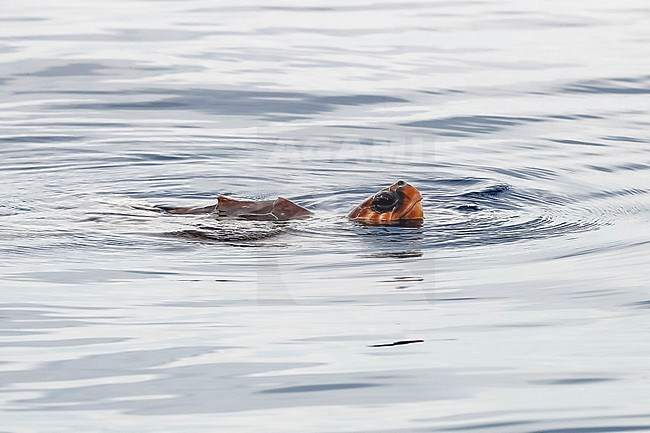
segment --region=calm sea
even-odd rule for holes
[[[328,1],[141,0],[1,2],[0,21],[0,433],[152,432],[351,433],[471,432],[476,433],[596,433],[650,431],[650,146],[650,7],[647,1],[412,1],[374,0]],[[217,221],[206,216],[172,216],[150,211],[156,205],[208,205],[219,194],[256,199],[285,196],[314,211],[313,219],[285,223]],[[369,195],[401,178],[417,186],[423,194],[426,219],[422,227],[363,227],[347,221],[344,215]]]

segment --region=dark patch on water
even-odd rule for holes
[[[186,104],[172,100],[160,100],[156,101],[128,102],[104,103],[72,104],[68,107],[75,109],[106,110],[106,111],[119,110],[151,110],[174,109],[185,109],[190,108]],[[61,106],[56,106],[55,109],[61,109]]]
[[[418,343],[422,343],[425,341],[420,339],[415,339],[417,340],[402,340],[390,343],[376,344],[368,346],[371,347],[376,347],[374,348],[383,347],[389,347],[405,345]]]
[[[367,254],[361,255],[361,257],[372,258],[396,258],[401,259],[416,258],[424,256],[422,251],[386,251],[388,252],[383,252]]]
[[[53,126],[78,127],[85,128],[99,128],[118,127],[123,128],[128,127],[132,127],[131,123],[121,122],[112,122],[106,121],[108,122],[54,122],[50,124]],[[178,127],[184,127],[182,126],[175,126]]]
[[[477,430],[490,429],[507,427],[514,426],[525,425],[529,425],[533,423],[532,421],[510,421],[508,422],[497,422],[477,424],[455,427],[446,427],[445,430],[454,431]]]
[[[623,426],[610,426],[569,428],[569,427],[557,429],[547,429],[530,431],[530,433],[613,433],[620,432],[643,431],[650,431],[650,425],[627,425]]]
[[[613,381],[618,380],[613,378],[602,378],[594,377],[592,378],[570,378],[562,379],[546,380],[542,380],[532,381],[532,383],[540,384],[545,385],[580,385],[605,382]]]
[[[424,281],[424,278],[420,277],[408,276],[398,276],[388,280],[382,280],[379,282],[419,282]]]
[[[463,186],[480,184],[486,181],[483,179],[471,177],[466,177],[464,178],[437,178],[434,180],[435,184],[448,185],[456,187],[457,186]]]
[[[479,206],[471,204],[472,205],[460,205],[455,208],[458,210],[464,212],[476,212],[481,210],[481,208]]]
[[[566,86],[561,90],[564,92],[602,94],[621,94],[632,95],[637,94],[641,95],[646,94],[650,94],[650,76],[642,76],[640,77],[603,79],[579,81],[575,83]]]
[[[451,131],[456,133],[479,134],[489,134],[497,132],[507,128],[522,125],[526,123],[536,122],[540,122],[544,119],[525,117],[497,116],[488,115],[476,115],[472,116],[460,116],[437,119],[417,121],[403,124],[405,126],[409,126],[444,131]]]
[[[391,103],[406,103],[405,99],[387,96],[362,94],[356,95],[323,96],[297,92],[288,92],[202,89],[170,90],[156,89],[158,90],[142,90],[139,94],[143,96],[148,95],[166,95],[165,99],[142,101],[136,101],[79,103],[66,105],[66,108],[89,110],[109,111],[114,110],[152,110],[169,109],[198,111],[213,115],[245,116],[277,116],[281,114],[287,115],[306,116],[331,111],[341,106],[350,106],[371,105]],[[52,108],[59,109],[64,107],[57,105]]]
[[[250,246],[256,241],[266,240],[280,235],[287,232],[287,228],[282,226],[274,227],[272,222],[267,227],[254,226],[244,227],[240,224],[229,228],[227,223],[223,225],[210,227],[205,226],[193,229],[189,229],[166,233],[161,236],[183,239],[203,243],[225,243],[230,244],[251,243]]]
[[[647,143],[649,141],[641,139],[632,137],[622,136],[604,136],[600,138],[604,139],[603,140],[619,142],[643,143]]]
[[[0,330],[0,336],[8,336],[12,337],[19,336],[32,336],[46,333],[46,331],[42,331],[22,330],[19,331],[15,330]],[[1,365],[4,362],[0,362]],[[0,318],[2,317],[0,313]]]
[[[0,22],[32,22],[43,21],[47,21],[47,19],[46,18],[34,17],[0,17]]]
[[[564,114],[562,115],[550,115],[546,117],[550,119],[568,120],[572,120],[593,119],[601,119],[604,117],[602,116],[591,114]]]
[[[264,394],[293,393],[318,392],[329,391],[338,391],[350,389],[354,389],[374,387],[381,386],[377,384],[365,383],[336,383],[334,384],[324,384],[306,385],[278,388],[261,391],[259,393]]]
[[[0,142],[11,143],[62,143],[75,141],[79,141],[84,138],[80,136],[58,135],[22,135],[20,136],[8,136],[0,137]]]
[[[465,91],[456,89],[442,89],[438,90],[420,90],[420,93],[431,95],[442,95],[457,94],[461,94],[466,93]]]
[[[133,338],[76,338],[78,339],[56,340],[35,340],[2,342],[2,347],[41,347],[45,348],[56,347],[64,347],[83,346],[99,344],[106,344],[117,343],[130,340]]]
[[[589,146],[602,147],[606,147],[607,145],[599,143],[593,142],[589,142],[580,140],[562,139],[549,139],[549,141],[562,144],[580,145]]]
[[[98,75],[98,71],[106,69],[103,65],[91,63],[70,63],[59,66],[53,66],[38,72],[29,73],[23,75],[27,75],[43,77],[57,77],[80,76],[85,76]]]
[[[433,300],[436,302],[454,302],[461,301],[476,300],[480,298],[472,297],[454,297],[452,298],[437,298]]]
[[[650,309],[650,300],[646,300],[645,301],[641,301],[630,304],[639,308],[643,308]]]
[[[495,185],[492,185],[478,191],[472,191],[462,194],[461,197],[470,198],[493,198],[498,197],[511,190],[511,186],[504,184],[499,184]]]

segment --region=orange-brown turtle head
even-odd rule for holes
[[[379,225],[404,224],[421,222],[423,218],[422,199],[421,193],[413,186],[403,181],[398,182],[380,191],[367,199],[360,205],[353,210],[348,216],[349,218],[366,224]]]

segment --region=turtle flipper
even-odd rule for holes
[[[311,216],[312,212],[302,207],[283,197],[279,197],[273,204],[273,208],[271,212],[277,219],[281,221],[293,219],[302,219]]]

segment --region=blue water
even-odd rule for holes
[[[650,167],[650,9],[645,2],[520,1],[344,2],[126,1],[102,2],[32,0],[1,5],[0,20],[0,432],[416,432],[573,433],[650,431],[650,342],[649,337]],[[285,223],[217,221],[207,216],[171,216],[150,211],[157,205],[199,206],[214,203],[217,194],[256,199],[285,196],[314,211],[312,219]],[[422,191],[426,219],[422,227],[365,227],[347,221],[345,215],[367,196],[402,178]]]

